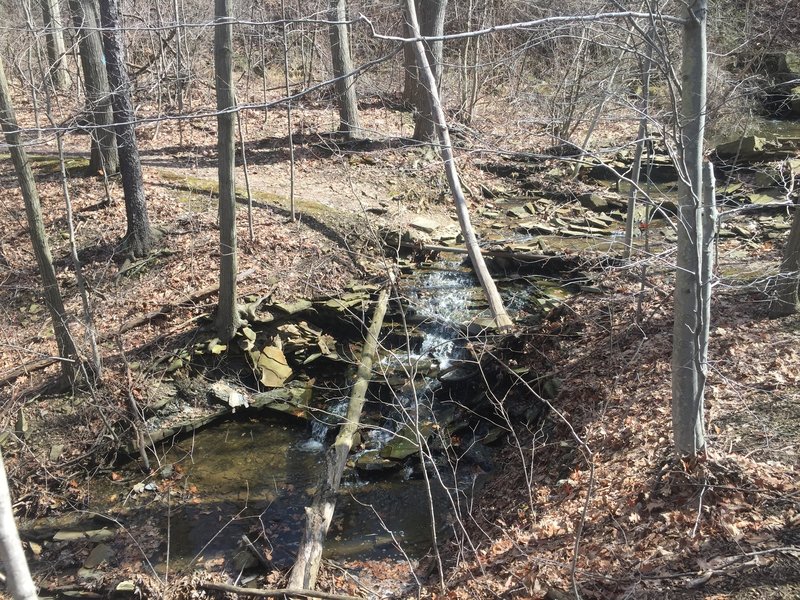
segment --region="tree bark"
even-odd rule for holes
[[[140,160],[134,125],[135,114],[131,98],[131,85],[126,68],[123,38],[119,26],[118,0],[100,0],[100,8],[108,81],[113,91],[111,95],[122,183],[125,202],[127,226],[124,242],[130,254],[137,258],[148,255],[154,243],[154,234],[149,222]]]
[[[355,139],[363,136],[357,104],[357,97],[355,87],[355,77],[346,75],[353,72],[353,66],[347,24],[330,24],[329,29],[333,71],[336,81],[334,85],[338,100],[340,119],[339,132],[349,139]],[[329,11],[329,20],[341,22],[347,20],[346,0],[330,0]]]
[[[674,305],[673,349],[672,356],[672,414],[674,444],[679,453],[693,457],[705,448],[704,408],[704,392],[707,366],[705,362],[706,348],[702,347],[707,338],[702,332],[709,314],[702,292],[703,243],[704,239],[703,198],[704,194],[702,169],[706,103],[706,84],[707,62],[706,34],[707,0],[694,0],[685,12],[683,42],[682,86],[680,120],[681,127],[678,147],[683,171],[679,191],[677,258]]]
[[[800,208],[796,204],[793,210],[793,216],[791,230],[784,251],[779,274],[773,289],[774,298],[770,307],[770,316],[775,317],[787,316],[798,312],[798,305],[800,301],[798,294],[798,288],[800,284]]]
[[[97,127],[92,130],[91,155],[89,169],[93,173],[115,174],[119,169],[119,164],[115,136],[113,128],[113,113],[102,42],[99,27],[100,20],[95,0],[68,0],[77,34],[83,72],[86,97],[93,124]]]
[[[311,507],[306,508],[306,526],[298,551],[298,557],[290,575],[288,588],[314,589],[320,565],[324,541],[332,519],[336,503],[336,497],[349,453],[352,447],[353,436],[358,428],[368,386],[371,379],[373,359],[376,353],[379,337],[388,303],[389,293],[385,287],[379,295],[371,323],[362,350],[357,372],[356,380],[351,391],[346,418],[333,444],[328,451],[326,457],[327,470],[325,479],[321,483]]]
[[[453,197],[460,226],[471,263],[486,296],[495,326],[500,329],[511,328],[512,322],[504,307],[496,286],[488,271],[471,224],[467,203],[462,191],[458,174],[455,164],[449,132],[432,71],[429,64],[423,43],[417,40],[414,46],[422,87],[427,91],[435,120],[440,152],[444,168]],[[415,12],[414,0],[405,0],[404,8],[406,20],[413,38],[419,36],[419,28]]]
[[[12,504],[7,476],[1,452],[0,453],[0,553],[7,577],[7,588],[14,600],[36,600],[37,596],[36,588],[32,579],[13,515]]]
[[[237,243],[235,220],[236,216],[235,189],[235,95],[233,85],[232,52],[232,0],[215,0],[215,30],[214,51],[218,133],[219,224],[220,230],[220,287],[217,320],[218,337],[225,343],[233,338],[239,322],[236,301]]]
[[[58,0],[40,0],[44,27],[46,31],[47,50],[49,65],[49,73],[54,89],[65,90],[69,84],[69,76],[64,62],[65,48],[60,9]]]
[[[415,123],[414,140],[430,143],[436,141],[436,118],[434,109],[431,103],[431,96],[428,92],[427,84],[417,69],[418,77],[414,91],[415,115]],[[422,36],[443,36],[445,11],[447,0],[417,0],[416,7],[419,23],[419,30]],[[439,40],[423,42],[427,59],[430,66],[438,95],[439,94],[442,74],[443,42]]]
[[[43,283],[45,301],[51,316],[59,354],[64,359],[61,363],[64,376],[71,380],[74,375],[73,361],[76,351],[67,323],[67,318],[57,281],[43,221],[39,199],[27,155],[21,143],[19,131],[2,60],[0,58],[0,120],[10,152],[23,197],[32,244]]]

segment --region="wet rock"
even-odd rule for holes
[[[534,233],[542,235],[555,235],[557,231],[557,228],[538,221],[527,221],[516,224],[516,231],[520,233]]]
[[[267,408],[300,418],[308,418],[308,408],[313,396],[311,381],[305,382],[295,380],[289,383],[284,387],[253,395],[249,402],[252,408]]]
[[[403,426],[387,444],[379,451],[380,457],[397,461],[402,460],[419,452],[419,446],[417,443],[417,433],[410,426]],[[427,439],[433,431],[433,424],[429,422],[425,422],[419,424],[419,438],[423,439]]]
[[[484,444],[472,439],[460,459],[462,464],[473,465],[486,473],[494,469],[492,453]]]
[[[389,472],[399,470],[403,466],[399,462],[382,457],[378,450],[369,450],[359,455],[355,462],[355,468],[360,471],[367,472]]]
[[[450,368],[439,375],[439,380],[444,383],[456,383],[470,380],[479,375],[480,371],[477,365],[458,365]]]

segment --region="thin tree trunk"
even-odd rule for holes
[[[249,176],[244,131],[242,125],[242,113],[237,111],[236,118],[237,129],[241,148],[242,163],[247,199],[247,208],[248,230],[249,240],[252,244],[255,238],[253,216],[253,205],[252,194]]]
[[[68,0],[77,32],[81,61],[83,69],[86,98],[93,123],[97,128],[92,129],[92,137],[91,155],[89,168],[91,173],[115,174],[120,169],[113,125],[113,115],[108,78],[105,66],[105,60],[99,26],[100,21],[95,0]]]
[[[101,21],[105,30],[103,35],[108,79],[113,92],[111,97],[112,101],[123,191],[125,201],[127,228],[124,241],[128,251],[133,257],[142,257],[148,255],[152,248],[155,237],[149,221],[145,196],[142,172],[134,124],[135,115],[131,97],[131,86],[126,67],[122,33],[119,27],[119,17],[118,0],[100,0]]]
[[[293,141],[292,120],[292,111],[291,100],[288,99],[291,95],[289,77],[289,56],[288,35],[286,21],[285,0],[281,0],[281,4],[283,24],[282,30],[284,57],[284,77],[285,89],[287,100],[286,105],[287,129],[290,158],[290,181],[289,200],[291,221],[296,222],[296,212],[294,192],[295,185],[295,154]]]
[[[787,316],[798,312],[798,306],[800,302],[798,291],[800,284],[800,208],[796,204],[793,209],[793,215],[790,233],[784,251],[779,274],[773,289],[774,298],[770,307],[770,316],[775,317]]]
[[[236,301],[237,246],[236,233],[235,172],[235,137],[234,133],[236,104],[233,83],[232,54],[232,0],[215,0],[215,15],[216,19],[214,49],[218,134],[219,225],[220,229],[220,287],[217,320],[218,335],[221,341],[226,342],[233,338],[239,322]]]
[[[48,60],[48,72],[54,88],[58,90],[65,90],[69,85],[69,78],[66,66],[64,63],[65,49],[60,9],[58,0],[40,0],[44,27],[46,35]]]
[[[700,261],[701,265],[700,276],[700,290],[703,310],[700,333],[701,368],[704,381],[707,376],[708,366],[708,345],[710,332],[711,314],[712,283],[716,251],[716,227],[718,218],[715,193],[715,183],[713,165],[707,161],[703,165],[703,201],[701,214],[703,229],[702,233]]]
[[[55,273],[48,241],[42,217],[39,199],[27,155],[21,143],[19,131],[2,60],[0,58],[0,119],[17,176],[24,201],[29,229],[34,252],[43,282],[45,301],[51,316],[59,354],[62,358],[62,369],[64,376],[71,380],[74,375],[74,359],[76,351],[67,323],[67,318]]]
[[[678,216],[677,264],[676,269],[672,364],[672,413],[674,442],[678,453],[694,457],[705,448],[704,395],[706,366],[703,362],[706,351],[701,345],[704,337],[702,333],[707,312],[701,290],[702,247],[703,243],[703,181],[702,170],[704,130],[705,126],[707,57],[706,36],[707,0],[694,0],[685,12],[683,52],[679,151],[684,171],[680,181]]]
[[[422,41],[415,41],[414,47],[422,85],[428,92],[438,134],[439,148],[444,168],[453,197],[460,226],[471,263],[486,296],[495,326],[500,329],[510,328],[513,324],[504,307],[496,286],[489,273],[472,227],[466,200],[463,193],[455,164],[449,132],[435,82]],[[412,37],[419,37],[419,30],[414,7],[414,0],[405,0],[405,15]]]
[[[62,187],[64,195],[71,257],[77,285],[81,298],[84,315],[86,336],[91,352],[91,372],[90,377],[93,383],[100,380],[102,376],[102,363],[97,343],[95,326],[86,284],[84,279],[76,241],[72,203],[69,189],[65,164],[62,135],[58,133],[56,137],[59,158]]]
[[[435,108],[431,105],[433,95],[429,93],[428,87],[430,84],[418,69],[419,80],[415,89],[415,130],[413,136],[415,140],[429,143],[435,141],[437,137]],[[417,30],[424,36],[441,36],[443,32],[445,11],[447,0],[425,0],[418,3],[417,13],[419,21]],[[432,75],[438,98],[443,69],[442,65],[443,44],[441,40],[424,42],[425,53]]]
[[[403,103],[408,107],[414,107],[417,94],[416,90],[419,80],[414,48],[414,42],[405,42],[403,47],[404,84],[402,96]],[[404,36],[408,38],[412,37],[408,23],[403,23],[404,32]]]
[[[645,41],[646,46],[641,75],[642,89],[642,95],[640,103],[640,119],[631,176],[631,187],[627,206],[624,253],[624,258],[629,260],[632,250],[633,232],[635,209],[639,186],[642,157],[648,132],[649,110],[649,94],[652,48],[652,39],[649,33]],[[588,136],[583,147],[588,143]]]
[[[352,447],[353,437],[358,428],[367,390],[371,379],[373,359],[377,351],[378,341],[388,303],[389,293],[385,287],[379,295],[371,323],[362,350],[355,382],[351,391],[346,418],[340,429],[335,441],[326,454],[326,476],[315,496],[311,507],[306,508],[306,526],[298,551],[298,557],[292,570],[289,581],[289,588],[314,589],[320,565],[324,541],[335,509],[336,497],[349,453]]]
[[[348,76],[354,70],[352,62],[347,24],[330,24],[329,28],[333,73],[336,79],[335,86],[339,106],[340,120],[339,132],[346,138],[351,139],[362,137],[363,133],[358,110],[355,86],[355,79],[352,75]],[[347,20],[346,0],[330,0],[329,11],[329,20],[342,22]]]
[[[14,600],[36,600],[37,596],[36,588],[32,579],[13,515],[12,503],[7,476],[2,455],[0,451],[0,556],[6,572],[7,579],[6,584],[9,592]]]

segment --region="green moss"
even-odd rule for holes
[[[60,160],[58,156],[50,155],[28,154],[28,159],[34,172],[40,174],[55,174],[60,173]],[[85,157],[76,157],[65,157],[64,165],[68,175],[72,174],[72,171],[86,170],[89,165],[89,159]],[[11,161],[10,154],[0,154],[0,161]]]

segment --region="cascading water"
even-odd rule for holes
[[[379,364],[381,374],[388,384],[384,394],[388,397],[381,425],[368,432],[369,449],[382,448],[397,436],[402,437],[419,430],[420,423],[434,423],[434,395],[442,386],[436,376],[442,371],[448,369],[464,357],[463,338],[461,325],[472,317],[469,310],[469,291],[477,285],[474,276],[456,263],[443,263],[435,269],[422,271],[414,280],[401,287],[406,305],[404,322],[407,337],[393,349],[384,349],[384,355]]]
[[[325,446],[326,437],[331,429],[339,424],[346,413],[348,405],[348,398],[344,397],[337,400],[331,404],[323,414],[317,415],[311,422],[311,433],[310,437],[299,445],[299,449],[308,452],[315,452],[323,450]]]
[[[423,318],[419,326],[423,338],[418,356],[430,356],[438,362],[440,369],[448,368],[461,352],[456,343],[460,333],[458,324],[468,320],[471,316],[468,310],[468,298],[467,290],[475,286],[476,282],[473,274],[462,269],[458,263],[444,263],[441,268],[423,274],[415,287],[409,293],[409,304],[417,316]]]

